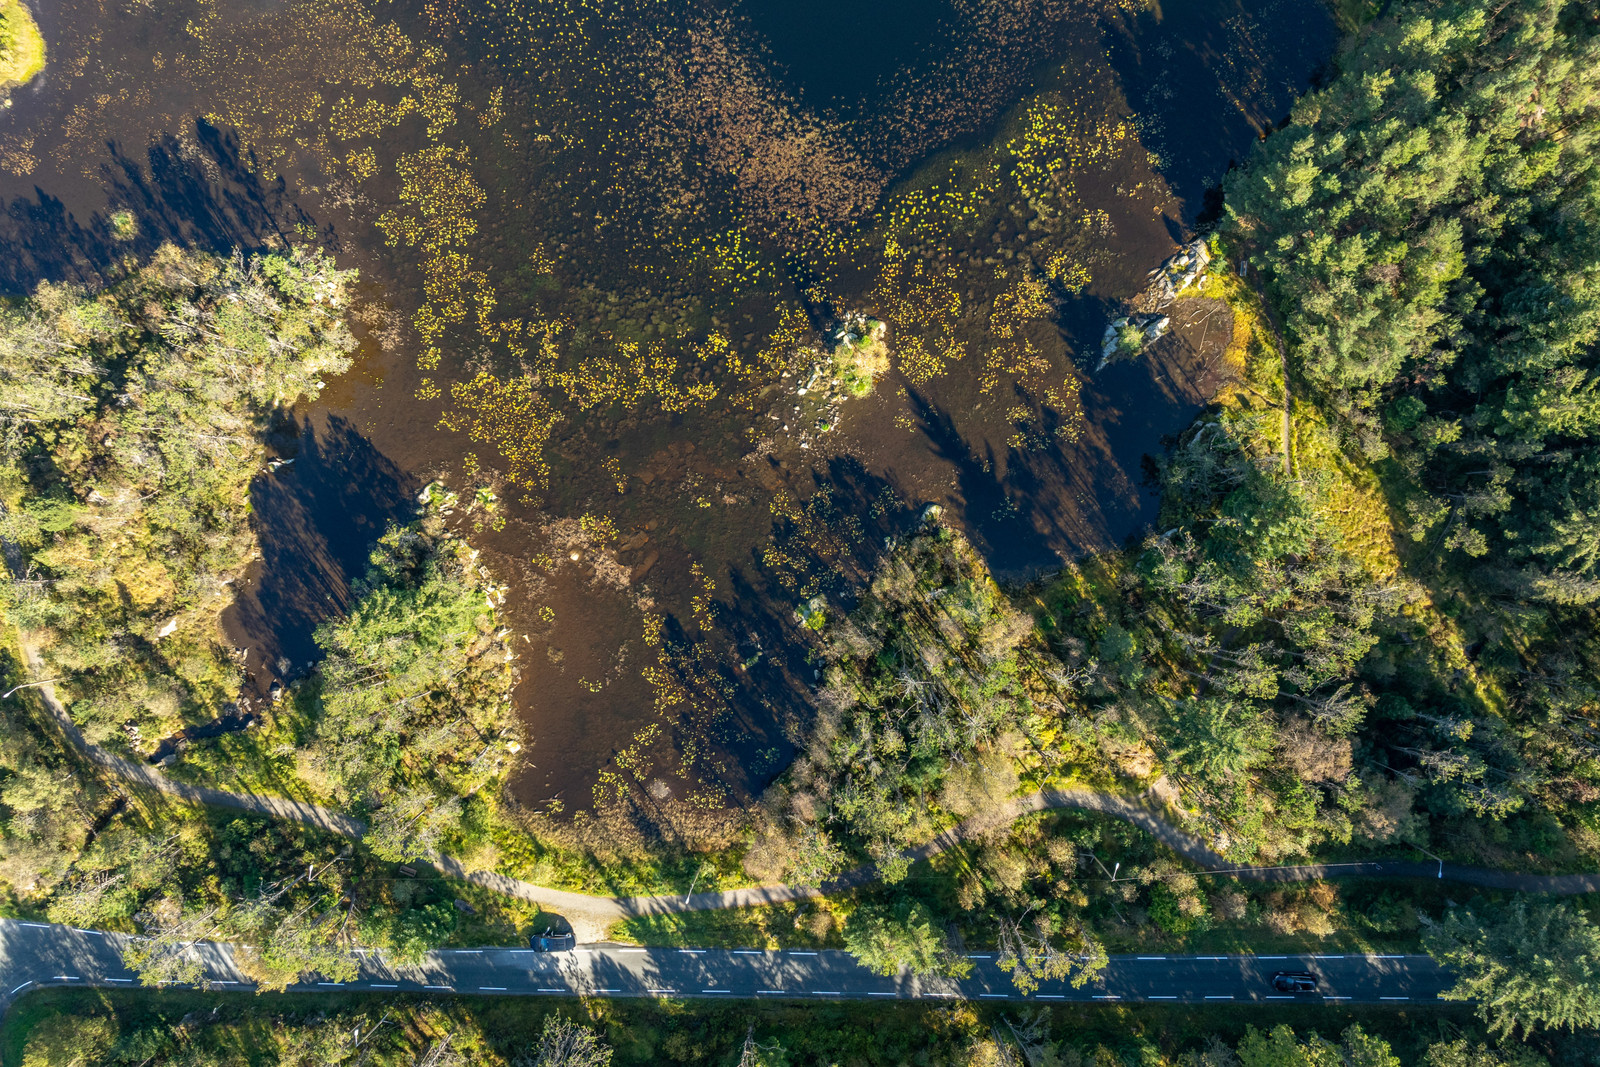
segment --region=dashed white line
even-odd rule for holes
[[[1273,1000],[1292,1000],[1296,999],[1296,997],[1283,995],[1269,995],[1264,999]]]
[[[965,957],[969,959],[989,959],[993,956],[985,954],[980,955],[978,954],[972,954]]]
[[[12,990],[10,995],[14,995],[21,990],[34,983],[30,980],[25,982]]]
[[[593,991],[597,993],[617,993],[621,991],[620,988],[600,988]]]
[[[388,984],[372,983],[371,988],[378,989],[380,988],[389,989],[399,988],[397,984]]]
[[[339,987],[344,985],[346,983],[338,982],[323,982],[319,981],[316,985],[327,987]]]
[[[1259,960],[1287,960],[1289,956],[1273,955],[1264,955],[1254,957]]]
[[[238,980],[229,980],[211,979],[209,980],[212,984],[221,985],[232,985],[241,984]]]
[[[1042,994],[1038,994],[1036,999],[1066,999],[1065,995]]]
[[[65,980],[69,981],[76,980],[82,980],[80,976],[59,975],[57,976],[52,976],[52,980]]]
[[[455,950],[446,950],[455,952],[457,954],[482,954],[484,950],[477,950],[457,949]]]
[[[787,954],[802,956],[816,956],[820,953],[813,951],[787,950]]]
[[[45,929],[49,929],[52,927],[48,924],[44,924],[31,922],[23,922],[19,924],[26,927]]]
[[[755,955],[765,955],[765,951],[755,950],[732,950],[732,954]]]
[[[842,995],[841,991],[818,991],[814,990],[810,992],[814,995]]]
[[[110,978],[106,981],[121,983],[130,983],[134,982],[134,979],[126,978]]]
[[[1120,995],[1096,995],[1091,999],[1117,1000],[1121,999]]]
[[[423,989],[428,990],[453,991],[452,987],[445,985],[424,985]]]
[[[732,990],[722,989],[715,989],[703,988],[701,993],[710,994],[730,994]]]
[[[1163,999],[1169,999],[1174,1000],[1178,999],[1176,995],[1152,995],[1147,998],[1152,1000]]]
[[[1402,954],[1394,954],[1392,955],[1370,955],[1366,958],[1373,959],[1402,959],[1407,958]]]
[[[1009,999],[1009,994],[980,993],[980,998],[990,998]]]
[[[536,990],[539,992],[566,992],[567,990],[563,987],[540,987]],[[656,990],[652,990],[652,992],[656,992]]]
[[[495,987],[481,986],[477,988],[481,991],[506,991],[506,987]]]
[[[757,990],[757,994],[784,994],[785,990],[778,990],[765,989],[761,990]]]
[[[1206,995],[1203,999],[1210,1000],[1230,1000],[1234,999],[1234,995]]]
[[[1347,995],[1330,995],[1324,994],[1324,1000],[1352,999]]]
[[[1381,996],[1379,1000],[1392,1001],[1408,1001],[1410,996]]]
[[[672,994],[677,991],[674,989],[669,989],[660,988],[656,989],[647,989],[646,992],[654,994]]]
[[[897,995],[895,992],[887,992],[869,991],[867,995],[871,996],[888,997],[893,997]]]
[[[1343,955],[1314,955],[1310,958],[1317,959],[1342,959],[1347,958]]]
[[[622,949],[618,950],[619,954],[642,954],[647,952],[648,950],[644,948],[632,948],[628,949]]]
[[[1143,961],[1163,961],[1168,958],[1164,956],[1139,956],[1135,959]]]
[[[703,954],[707,951],[704,949],[681,948],[677,951],[682,954]]]
[[[103,937],[103,932],[91,930],[86,930],[78,928],[71,928],[76,932],[91,936]]]

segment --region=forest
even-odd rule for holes
[[[1254,1018],[1222,1019],[1203,1009],[1135,1007],[997,1009],[987,1005],[711,1004],[704,1002],[594,1001],[578,1004],[506,1000],[365,1003],[345,995],[315,1010],[254,1000],[181,993],[137,996],[54,990],[22,1012],[12,1011],[0,1033],[6,1056],[20,1067],[163,1064],[214,1067],[434,1064],[440,1067],[499,1064],[521,1067],[623,1067],[634,1064],[711,1064],[744,1067],[798,1067],[803,1064],[914,1065],[921,1067],[1242,1067],[1537,1067],[1586,1062],[1582,1040],[1557,1040],[1540,1049],[1494,1046],[1465,1013],[1403,1015],[1331,1008],[1270,1010]]]

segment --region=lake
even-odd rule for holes
[[[346,605],[372,542],[432,478],[493,491],[496,508],[458,517],[510,594],[505,619],[520,637],[519,708],[532,742],[512,792],[532,812],[610,808],[690,835],[781,771],[808,719],[814,673],[794,606],[817,594],[846,608],[884,545],[930,502],[945,506],[1005,581],[1024,581],[1137,534],[1154,516],[1147,461],[1191,421],[1221,380],[1225,322],[1197,305],[1144,357],[1095,372],[1101,329],[1190,231],[1229,165],[1280,119],[1333,49],[1334,26],[1318,0],[1212,0],[1135,10],[1028,0],[794,6],[770,0],[695,10],[644,3],[434,0],[367,7],[362,0],[208,0],[156,5],[63,0],[38,11],[52,66],[0,116],[0,286],[17,293],[44,279],[98,280],[167,239],[224,250],[319,240],[362,273],[357,367],[279,425],[272,446],[286,464],[254,486],[264,560],[226,622],[260,689],[311,668],[314,626]],[[855,312],[889,320],[896,364],[867,397],[820,409],[807,348]],[[1055,152],[1065,161],[1026,198],[1006,190],[1003,167]],[[134,212],[139,236],[118,241],[107,220],[114,209]]]

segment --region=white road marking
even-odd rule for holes
[[[842,995],[841,991],[818,991],[814,990],[810,992],[814,995]]]
[[[775,990],[765,989],[756,991],[759,994],[783,994],[785,990]]]
[[[966,958],[971,959],[989,959],[993,957],[990,955],[967,955]]]
[[[1146,961],[1163,961],[1168,958],[1164,956],[1139,956],[1135,959]]]
[[[65,980],[69,981],[74,980],[82,980],[80,976],[59,975],[57,976],[52,976],[52,980]]]
[[[1036,999],[1066,999],[1064,995],[1038,994]]]
[[[1324,999],[1330,1000],[1339,999],[1350,999],[1349,995],[1330,995],[1324,994]]]
[[[624,954],[639,954],[646,953],[648,950],[644,948],[631,948],[627,949],[621,949],[617,952]]]
[[[453,991],[452,987],[445,985],[425,985],[422,987],[426,990],[434,990]]]
[[[14,995],[21,990],[34,983],[30,980],[25,982],[12,990],[10,995]]]
[[[1009,994],[980,993],[980,998],[992,998],[1009,999]]]
[[[371,988],[377,989],[382,988],[389,989],[398,988],[398,985],[394,984],[388,984],[372,983]]]
[[[1392,1001],[1408,1001],[1410,996],[1381,996],[1379,1000]]]
[[[1276,995],[1268,995],[1265,999],[1271,1000],[1275,999],[1280,1000],[1292,1000],[1297,999],[1292,996]]]
[[[1147,998],[1152,1000],[1159,999],[1170,999],[1174,1000],[1178,999],[1176,995],[1152,995]]]
[[[238,980],[230,980],[210,979],[211,983],[214,984],[226,985],[241,984]]]
[[[1210,1000],[1230,1000],[1234,999],[1233,995],[1206,995],[1203,999]]]
[[[729,994],[732,990],[722,989],[702,989],[702,993]]]
[[[654,994],[671,994],[677,992],[673,989],[647,989],[647,992]]]
[[[506,991],[506,987],[492,987],[480,986],[479,991]]]
[[[619,988],[600,988],[602,989],[597,989],[593,992],[600,993],[617,993],[621,991]]]
[[[681,948],[678,951],[683,954],[703,954],[707,951],[703,949]]]
[[[135,979],[125,978],[110,978],[106,981],[122,983],[132,983]]]
[[[1121,999],[1119,995],[1096,995],[1091,999],[1099,999],[1112,1000]]]
[[[1370,955],[1366,958],[1373,959],[1402,959],[1407,958],[1402,954],[1397,954],[1395,955]]]
[[[454,950],[445,950],[454,952],[457,954],[482,954],[483,950],[479,949],[477,950],[458,949]]]
[[[318,982],[316,985],[330,987],[337,987],[342,986],[346,983],[338,982]]]
[[[86,930],[78,928],[71,928],[76,932],[92,936],[103,936],[103,932],[91,930]]]
[[[1255,958],[1259,960],[1285,960],[1289,958],[1288,956],[1274,955],[1268,955],[1264,956],[1256,956]]]
[[[893,992],[885,992],[869,991],[867,995],[871,996],[890,997],[896,996],[897,994]]]
[[[732,950],[733,954],[758,955],[765,955],[765,952],[758,950]]]
[[[802,956],[817,956],[819,952],[812,951],[786,950],[788,954]]]
[[[1310,958],[1317,959],[1342,959],[1347,958],[1343,955],[1314,955]]]
[[[542,992],[566,992],[567,990],[563,987],[547,988],[549,987],[541,987],[536,990]],[[653,992],[660,992],[657,990],[650,990]]]
[[[23,922],[19,924],[26,927],[45,929],[49,929],[52,927],[48,924],[44,924],[31,922]]]

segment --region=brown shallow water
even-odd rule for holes
[[[712,809],[757,790],[787,762],[813,677],[792,608],[815,593],[845,606],[884,542],[928,502],[947,506],[1003,578],[1024,579],[1137,533],[1153,516],[1145,460],[1191,420],[1216,384],[1226,331],[1204,305],[1174,308],[1175,329],[1143,358],[1091,373],[1102,326],[1191,225],[1225,168],[1283,113],[1332,45],[1332,26],[1315,2],[1216,0],[1135,14],[1050,9],[1049,62],[996,64],[989,79],[938,78],[939,41],[981,56],[987,33],[1017,32],[1004,5],[974,5],[971,26],[925,18],[868,73],[833,79],[773,4],[749,4],[742,21],[685,19],[643,31],[619,7],[433,4],[382,9],[411,43],[409,82],[347,76],[361,64],[358,0],[262,0],[151,6],[68,0],[39,11],[53,66],[0,117],[0,286],[16,293],[43,279],[93,280],[169,238],[223,250],[319,239],[363,273],[359,365],[282,424],[273,445],[288,463],[254,487],[264,560],[227,621],[230,639],[249,647],[257,686],[314,662],[313,627],[345,604],[372,542],[432,477],[494,489],[498,509],[459,515],[508,591],[507,621],[522,638],[518,704],[533,745],[513,792],[533,809],[577,809],[620,796],[652,818]],[[979,231],[917,237],[891,256],[884,223],[829,220],[864,190],[894,205],[983,155],[991,131],[1016,127],[1009,99],[1052,90],[1080,117],[1129,122],[1138,139],[1075,174],[1076,201],[1098,219],[1078,236],[1089,287],[1019,329],[1038,361],[1027,374],[986,375],[991,315],[1030,249],[1028,229],[999,210]],[[947,327],[967,353],[931,377],[896,366],[868,398],[847,402],[836,432],[804,435],[795,376],[744,386],[720,363],[681,354],[715,331],[748,360],[779,330],[779,307],[801,310],[815,328],[846,309],[889,315],[878,279],[894,257],[949,270],[963,310]],[[519,476],[505,448],[439,426],[458,405],[448,387],[477,375],[549,374],[533,343],[498,326],[474,332],[473,321],[562,321],[565,369],[634,343],[680,354],[675,387],[716,386],[716,398],[668,412],[655,400],[565,406],[544,450],[548,481]],[[394,163],[445,146],[482,194],[466,211],[477,231],[449,241],[457,273],[374,228],[385,212],[437,210],[451,183],[412,199]],[[318,138],[340,96],[393,109],[405,95],[454,118],[429,132],[411,110],[371,141],[373,172]],[[466,295],[430,366],[414,316],[454,285]],[[709,119],[651,78],[717,85],[725,108]],[[812,213],[806,234],[847,233],[846,252],[818,252],[777,219],[797,204]],[[754,176],[739,162],[798,141],[822,145],[796,170],[774,162]],[[118,242],[107,219],[115,208],[134,212],[140,236]]]

